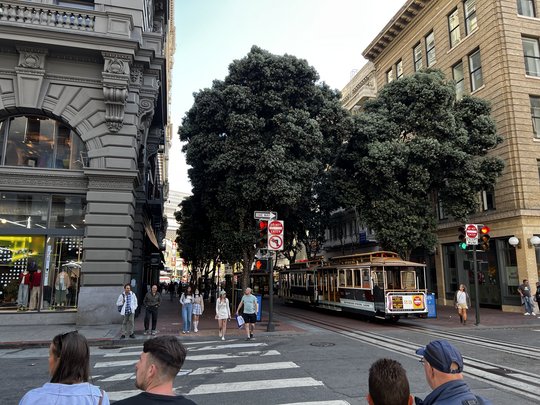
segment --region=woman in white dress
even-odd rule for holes
[[[202,297],[199,293],[199,289],[196,289],[194,294],[193,305],[193,322],[194,332],[198,332],[198,327],[199,319],[200,315],[202,315],[204,311],[204,301]]]
[[[226,291],[222,290],[218,299],[216,303],[216,313],[215,318],[218,320],[219,334],[222,340],[225,340],[225,335],[227,327],[227,321],[230,321],[231,317],[229,302],[228,298],[226,296]]]
[[[454,302],[457,309],[460,317],[460,321],[462,324],[466,324],[467,318],[467,310],[471,304],[470,297],[466,290],[465,284],[460,284],[459,289],[455,294]]]

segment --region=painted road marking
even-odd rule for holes
[[[242,382],[234,382],[211,384],[203,384],[192,389],[187,395],[197,395],[223,393],[249,391],[256,391],[274,389],[289,388],[315,386],[323,386],[323,383],[312,378],[308,377],[309,378],[294,378],[270,380],[262,380]]]
[[[217,373],[232,373],[243,372],[262,371],[297,368],[300,367],[293,362],[273,362],[275,363],[252,364],[248,364],[238,365],[234,367],[230,368],[225,368],[225,366],[205,367],[199,368],[188,375],[197,375]]]

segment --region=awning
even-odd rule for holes
[[[145,233],[152,244],[159,250],[160,246],[158,242],[153,228],[150,221],[146,215],[144,215],[143,218]]]

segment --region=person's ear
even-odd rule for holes
[[[374,405],[374,403],[370,394],[368,392],[368,396],[367,394],[366,398],[369,405]]]
[[[412,395],[409,395],[409,398],[408,405],[413,405],[414,401],[414,399]]]

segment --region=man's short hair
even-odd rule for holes
[[[185,360],[187,353],[186,349],[178,339],[174,336],[169,336],[161,336],[145,341],[143,348],[143,352],[150,355],[160,367],[160,372],[170,378],[174,379],[180,370]]]
[[[409,405],[410,389],[407,377],[406,372],[400,363],[394,360],[384,358],[378,360],[372,364],[369,370],[369,393],[374,404],[377,405]]]

